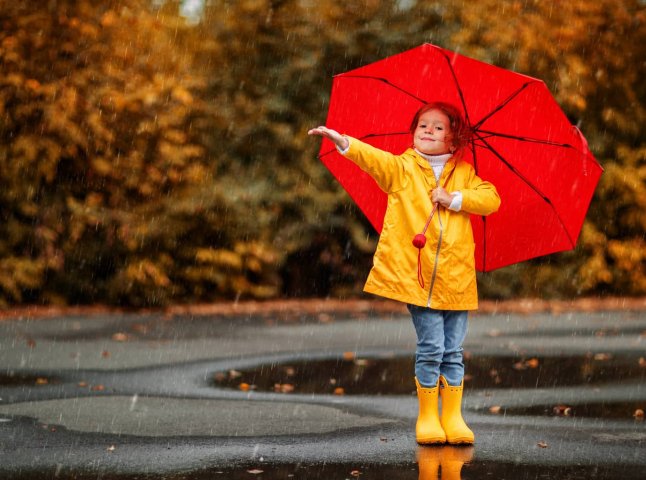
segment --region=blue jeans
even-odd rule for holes
[[[415,374],[420,384],[425,387],[436,387],[440,373],[452,387],[461,385],[464,374],[463,353],[463,344],[467,331],[468,311],[439,310],[411,305],[408,306],[417,335],[417,344],[415,364]]]

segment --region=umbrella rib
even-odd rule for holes
[[[356,78],[371,79],[385,83],[390,86],[402,92],[420,102],[423,104],[429,103],[424,100],[396,85],[389,81],[388,79],[380,77],[376,77],[367,75],[350,75],[342,74],[336,78]]]
[[[543,193],[528,179],[510,163],[498,152],[483,138],[478,135],[481,141],[483,141],[489,150],[504,164],[515,174],[533,190],[550,206],[559,222],[569,241],[573,249],[575,244],[563,222],[550,199]]]
[[[486,266],[487,234],[487,229],[486,216],[482,215],[481,218],[483,222],[483,226],[482,259],[482,271],[486,272]],[[470,146],[472,153],[473,162],[476,175],[478,175],[478,170],[477,153],[475,141],[472,136],[470,141],[471,145]]]
[[[487,120],[502,109],[521,93],[522,91],[530,85],[537,82],[535,81],[530,81],[523,84],[518,90],[514,92],[508,97],[500,104],[474,125],[473,125],[472,129],[476,130]]]
[[[444,57],[447,62],[450,71],[452,76],[462,104],[464,111],[465,115],[465,119],[468,125],[470,125],[470,121],[469,114],[462,90],[458,81],[457,76],[453,67],[451,60],[446,52],[440,50],[440,52]]]
[[[483,133],[488,135],[484,136],[481,136],[481,138],[498,137],[526,142],[547,145],[576,149],[573,145],[566,143],[561,143],[547,140],[543,140],[529,137],[518,136],[485,130],[478,130],[478,133]]]

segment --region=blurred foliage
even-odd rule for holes
[[[0,305],[24,303],[108,303],[136,306],[240,298],[268,298],[280,296],[359,296],[377,238],[361,214],[316,157],[319,143],[305,135],[308,128],[325,122],[332,76],[428,41],[501,66],[544,79],[572,121],[580,125],[605,171],[576,249],[481,276],[481,294],[503,299],[520,295],[557,296],[646,293],[646,168],[644,78],[646,35],[644,6],[637,0],[612,0],[559,2],[484,0],[479,2],[250,0],[206,1],[198,24],[185,21],[177,0],[51,0],[44,2],[18,0],[0,3]]]

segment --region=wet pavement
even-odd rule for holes
[[[466,344],[465,417],[476,434],[475,447],[417,447],[413,434],[417,408],[412,372],[415,337],[408,315],[376,313],[359,318],[344,314],[301,315],[284,322],[269,315],[213,316],[130,314],[0,321],[0,475],[4,478],[200,479],[213,478],[437,479],[439,470],[444,478],[564,478],[643,479],[646,466],[646,312],[623,311],[549,314],[473,314]]]

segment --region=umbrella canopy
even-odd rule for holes
[[[592,155],[583,136],[568,120],[542,81],[466,57],[430,44],[424,45],[334,77],[330,104],[326,126],[396,154],[401,153],[413,144],[409,127],[415,113],[423,104],[439,101],[451,103],[461,109],[474,134],[462,157],[472,164],[479,176],[495,185],[502,200],[500,211],[488,217],[471,216],[476,246],[476,269],[488,271],[539,256],[574,248],[587,210],[602,169]],[[339,155],[330,140],[323,140],[319,157],[340,182],[377,230],[381,233],[387,198],[372,179],[352,162]]]

